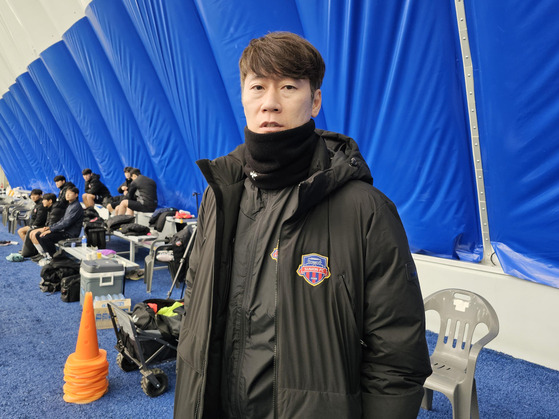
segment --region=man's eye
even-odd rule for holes
[[[291,85],[288,85],[284,86],[285,89],[290,90],[295,90],[296,88],[295,86]]]
[[[263,90],[263,86],[259,85],[256,85],[251,88],[254,90]]]

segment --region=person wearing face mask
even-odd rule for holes
[[[322,100],[321,86],[326,66],[319,52],[308,41],[292,33],[275,32],[251,41],[240,58],[242,101],[247,124],[244,143],[222,158],[197,162],[208,183],[199,212],[197,236],[189,264],[185,302],[186,313],[182,321],[178,347],[174,413],[176,418],[416,418],[420,406],[424,381],[431,371],[425,336],[424,307],[414,262],[410,253],[407,238],[394,204],[372,185],[372,175],[353,138],[315,128],[314,119],[320,111]]]

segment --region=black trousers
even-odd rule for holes
[[[69,234],[63,231],[58,232],[52,232],[42,237],[39,235],[37,236],[39,243],[46,252],[52,257],[56,251],[56,246],[55,246],[58,241],[66,239],[70,237]]]
[[[29,230],[26,235],[24,241],[22,248],[22,256],[26,257],[30,257],[34,256],[38,253],[37,250],[31,240],[30,236],[30,232],[34,230]]]

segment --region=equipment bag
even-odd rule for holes
[[[173,338],[178,339],[180,330],[180,325],[184,311],[184,304],[183,300],[164,299],[149,299],[136,304],[133,309],[132,316],[134,322],[138,328],[145,330],[158,330],[164,338]],[[167,313],[159,315],[159,311],[165,308],[170,308],[174,308],[172,313]]]
[[[80,300],[80,287],[81,275],[79,274],[63,277],[60,283],[61,299],[64,302],[76,302]]]
[[[88,246],[96,247],[99,249],[106,249],[106,231],[102,226],[97,228],[92,228],[84,229],[87,238],[87,242]]]
[[[73,275],[78,274],[79,272],[80,263],[73,260],[65,256],[61,251],[57,251],[49,263],[44,266],[41,271],[41,280],[39,284],[41,291],[46,292],[52,292],[59,291],[62,278]]]

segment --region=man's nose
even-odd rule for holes
[[[266,92],[266,93],[263,99],[262,108],[261,106],[262,111],[267,112],[281,112],[281,105],[278,97],[278,93],[271,89]]]

